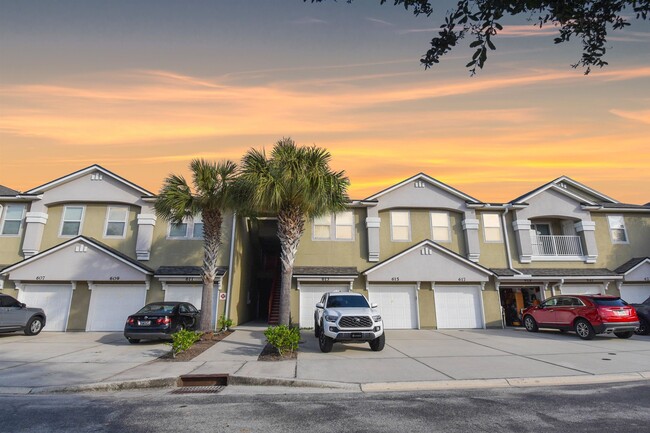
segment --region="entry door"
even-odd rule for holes
[[[70,284],[64,285],[25,285],[24,289],[19,292],[19,300],[27,305],[27,307],[35,307],[44,309],[46,317],[46,323],[43,331],[66,331],[73,290]]]

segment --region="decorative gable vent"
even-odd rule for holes
[[[563,182],[561,182],[557,185],[561,188],[566,189],[567,187],[567,185]]]
[[[103,174],[99,172],[94,172],[96,173],[92,173],[90,177],[91,181],[102,181],[103,179]]]
[[[87,252],[88,248],[86,245],[81,244],[77,244],[75,247],[75,252],[83,253]]]
[[[414,181],[414,187],[417,188],[425,188],[425,184],[426,185],[424,181]]]
[[[432,255],[433,253],[433,249],[429,247],[425,247],[421,249],[420,252],[421,255]]]

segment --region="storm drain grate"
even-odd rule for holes
[[[181,387],[174,390],[169,393],[173,394],[215,394],[221,392],[226,386],[187,386],[185,387]]]

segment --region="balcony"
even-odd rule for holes
[[[556,257],[571,258],[580,257],[584,256],[583,252],[581,240],[579,236],[569,235],[532,235],[531,240],[533,256],[536,257]]]

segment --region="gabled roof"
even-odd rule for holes
[[[403,256],[408,254],[424,246],[427,246],[435,249],[475,269],[488,275],[496,275],[493,271],[477,263],[473,262],[462,256],[428,239],[418,243],[407,249],[381,262],[362,272],[363,275],[366,275],[389,264]]]
[[[129,181],[106,169],[96,164],[90,166],[69,174],[27,191],[26,194],[30,194],[41,193],[62,184],[86,175],[87,174],[94,171],[99,171],[125,185],[142,193],[143,195],[152,197],[155,195],[147,190]]]
[[[17,191],[2,185],[0,185],[0,196],[14,196],[20,193]]]
[[[119,251],[94,239],[81,235],[39,253],[26,259],[0,270],[0,274],[5,274],[21,267],[35,261],[52,254],[68,246],[77,242],[82,242],[103,252],[119,261],[124,263],[133,268],[149,275],[153,275],[153,270],[147,266]]]
[[[646,263],[650,263],[650,257],[640,257],[632,259],[615,269],[615,272],[619,274],[626,274],[632,271],[642,264]]]
[[[452,187],[429,176],[423,173],[419,173],[377,193],[365,199],[366,200],[373,200],[406,184],[415,180],[422,180],[466,201],[472,203],[481,203],[481,201],[474,198]]]
[[[602,200],[603,202],[618,203],[617,201],[574,180],[566,176],[561,176],[509,202],[512,204],[519,204],[524,203],[531,198],[551,188],[555,190],[571,196],[584,203],[592,205],[596,205],[596,203],[584,197],[578,196],[560,187],[559,184],[566,183],[574,187]]]

